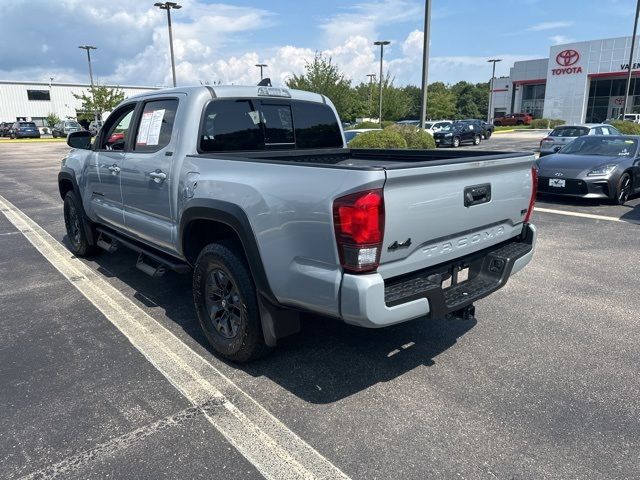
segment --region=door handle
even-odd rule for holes
[[[167,177],[166,173],[162,172],[163,171],[155,170],[157,171],[150,172],[149,175],[154,181],[154,182],[159,183],[163,182]]]
[[[119,174],[121,169],[116,165],[115,164],[113,165],[108,167],[108,169],[113,173],[111,174],[115,175]]]

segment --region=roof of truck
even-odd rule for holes
[[[202,86],[187,86],[156,90],[129,97],[131,99],[150,97],[155,97],[172,93],[200,93],[206,90],[213,91],[216,98],[288,98],[323,103],[330,103],[326,96],[315,93],[281,87],[241,86],[231,85],[206,85]]]

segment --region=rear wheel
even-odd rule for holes
[[[81,257],[86,257],[94,255],[99,252],[99,248],[95,245],[91,245],[88,240],[85,231],[85,220],[82,214],[80,201],[73,191],[69,191],[66,195],[64,201],[64,220],[71,251],[75,255]]]
[[[624,205],[628,200],[632,190],[632,178],[628,173],[624,173],[620,179],[617,190],[616,195],[614,202],[619,205]]]
[[[484,133],[484,138],[487,139],[489,139],[490,138],[492,134],[491,130],[486,130],[485,135]]]
[[[240,363],[250,361],[260,357],[269,351],[264,341],[256,291],[245,257],[232,244],[222,243],[212,243],[203,248],[199,255],[194,268],[193,283],[194,302],[199,322],[207,339],[217,354],[229,360]]]
[[[454,137],[452,141],[452,145],[455,149],[456,148],[460,146],[460,138],[458,137]]]
[[[473,144],[475,145],[479,145],[481,142],[481,136],[479,135],[475,135],[473,140]]]

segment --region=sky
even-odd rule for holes
[[[172,11],[174,45],[179,85],[210,83],[256,84],[260,77],[255,63],[268,63],[265,75],[270,77],[274,85],[282,85],[291,75],[303,72],[305,64],[318,52],[330,57],[355,84],[367,80],[366,74],[379,72],[379,47],[374,47],[373,41],[382,39],[392,41],[385,49],[384,66],[397,85],[420,84],[425,0],[373,0],[368,2],[343,0],[229,0],[226,4],[205,0],[177,0],[184,8]],[[99,48],[91,53],[94,76],[100,83],[121,85],[168,86],[171,81],[166,12],[153,7],[154,0],[0,0],[0,80],[88,82],[87,54],[77,46],[89,43]],[[496,76],[507,75],[514,61],[548,57],[549,47],[555,44],[631,35],[636,0],[431,0],[432,12],[430,39],[429,81],[452,83],[459,81],[484,82],[492,75],[488,58],[502,58],[496,69]]]

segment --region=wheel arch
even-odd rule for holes
[[[192,266],[203,247],[210,243],[222,240],[231,240],[237,242],[245,257],[254,282],[258,291],[274,304],[279,304],[270,287],[255,235],[245,211],[237,205],[227,202],[211,199],[195,199],[188,202],[181,215],[178,236],[178,250]]]

